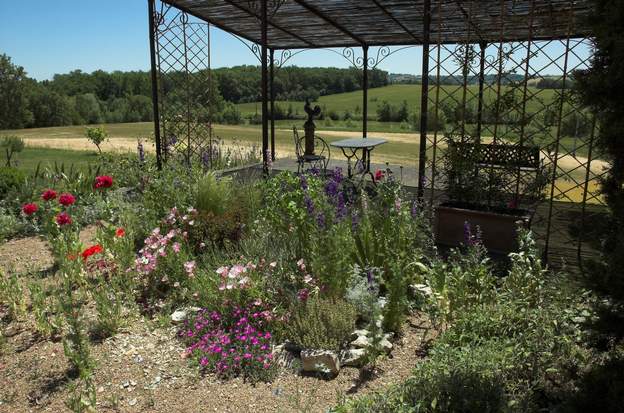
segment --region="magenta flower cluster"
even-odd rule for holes
[[[262,302],[258,301],[246,308],[235,306],[219,311],[200,310],[194,319],[187,321],[184,327],[178,333],[180,337],[188,346],[183,356],[193,358],[203,371],[213,372],[222,377],[251,376],[258,370],[267,370],[271,368],[273,360],[271,342],[272,336],[268,329],[268,324],[273,318],[273,314],[262,306]]]

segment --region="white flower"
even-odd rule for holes
[[[424,284],[415,284],[414,287],[416,289],[424,294],[424,295],[429,296],[433,295],[433,293],[432,289],[428,286]]]

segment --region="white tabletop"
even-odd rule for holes
[[[330,145],[335,147],[346,148],[372,148],[379,145],[386,143],[387,141],[386,139],[376,138],[350,138],[331,142]]]

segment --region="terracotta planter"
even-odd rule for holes
[[[465,243],[464,234],[464,222],[470,223],[474,235],[477,226],[481,229],[483,243],[489,252],[505,254],[516,251],[518,247],[517,240],[517,222],[521,221],[523,226],[530,227],[531,214],[525,210],[515,210],[507,212],[495,212],[479,210],[464,206],[454,206],[450,204],[442,204],[436,208],[434,223],[434,228],[437,243],[448,246],[459,246]]]

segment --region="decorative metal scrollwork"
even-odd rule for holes
[[[414,47],[412,44],[407,46],[400,47],[392,49],[388,46],[382,46],[378,47],[374,56],[369,53],[367,60],[367,69],[374,69],[383,61],[388,57],[402,50]],[[333,52],[343,57],[354,67],[360,69],[364,68],[364,56],[357,56],[353,47],[346,47],[340,52],[333,49],[325,49]]]
[[[294,51],[287,49],[277,51],[280,53],[275,53],[273,59],[273,63],[276,68],[280,68],[284,66],[290,59],[299,54],[306,51],[308,49],[301,49]],[[238,36],[232,35],[237,39],[247,48],[248,48],[260,63],[262,62],[262,49],[260,45],[256,43],[250,42]],[[271,64],[270,57],[271,56],[267,56],[267,64]]]
[[[281,50],[279,54],[279,57],[274,56],[273,63],[275,67],[280,68],[284,66],[286,62],[296,55],[301,53],[307,50],[308,49],[301,49],[294,52],[290,51],[292,50],[284,49],[286,50]]]

